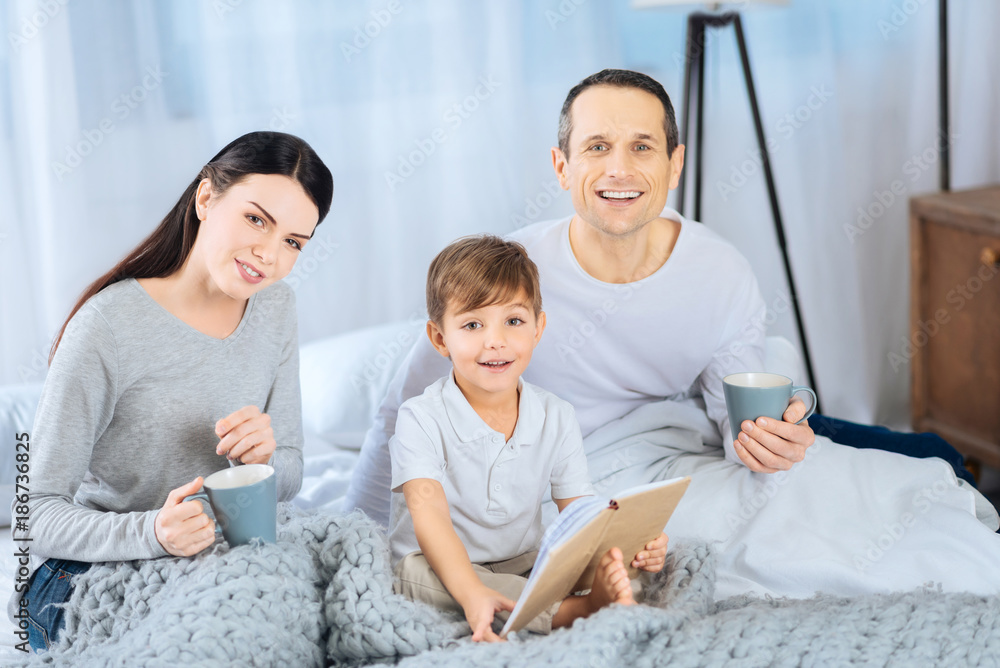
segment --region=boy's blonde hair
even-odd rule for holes
[[[537,268],[520,243],[503,239],[494,235],[476,235],[461,238],[453,242],[438,254],[432,262],[428,272],[426,291],[427,310],[430,319],[440,327],[449,304],[458,314],[486,306],[513,301],[523,289],[536,317],[540,314],[542,305]]]

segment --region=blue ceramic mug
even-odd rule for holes
[[[817,401],[815,392],[810,387],[793,385],[791,379],[782,375],[763,372],[744,372],[728,375],[723,380],[724,392],[733,439],[737,439],[741,430],[741,424],[747,420],[755,421],[758,417],[767,417],[780,421],[792,398],[797,392],[808,392],[812,397],[812,403],[799,425],[814,413]]]
[[[273,467],[263,464],[249,464],[221,470],[206,477],[203,484],[204,491],[188,496],[184,501],[200,497],[207,498],[215,515],[217,533],[221,528],[221,533],[231,547],[246,544],[255,538],[272,543],[276,543],[276,478]]]

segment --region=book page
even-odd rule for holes
[[[503,629],[502,634],[521,629],[554,602],[563,600],[571,593],[580,573],[591,560],[609,521],[615,511],[607,507],[608,500],[604,499],[597,515],[590,515],[589,520],[576,533],[563,535],[560,542],[543,546],[547,558],[542,562],[540,551],[531,575]]]

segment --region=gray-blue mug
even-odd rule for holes
[[[273,467],[263,464],[250,464],[219,470],[204,479],[203,487],[205,491],[186,497],[184,501],[200,497],[207,497],[215,516],[217,533],[219,529],[230,547],[246,544],[255,538],[272,543],[276,543],[276,478]]]
[[[799,425],[814,413],[817,400],[815,392],[810,387],[793,385],[791,379],[782,375],[764,372],[743,372],[726,376],[723,380],[724,392],[733,439],[737,439],[741,430],[741,424],[747,420],[755,421],[760,417],[767,417],[780,421],[792,398],[797,392],[808,392],[812,397],[812,403]]]

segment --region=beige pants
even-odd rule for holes
[[[394,590],[413,600],[422,601],[443,610],[462,613],[462,609],[433,571],[423,554],[419,552],[414,552],[401,559],[394,570],[397,579],[394,585]],[[474,570],[483,584],[516,602],[524,587],[537,556],[537,550],[507,560],[473,565]],[[528,624],[525,628],[536,633],[547,634],[551,632],[553,618],[562,601],[555,603]],[[502,610],[495,616],[493,628],[497,633],[510,614]]]

